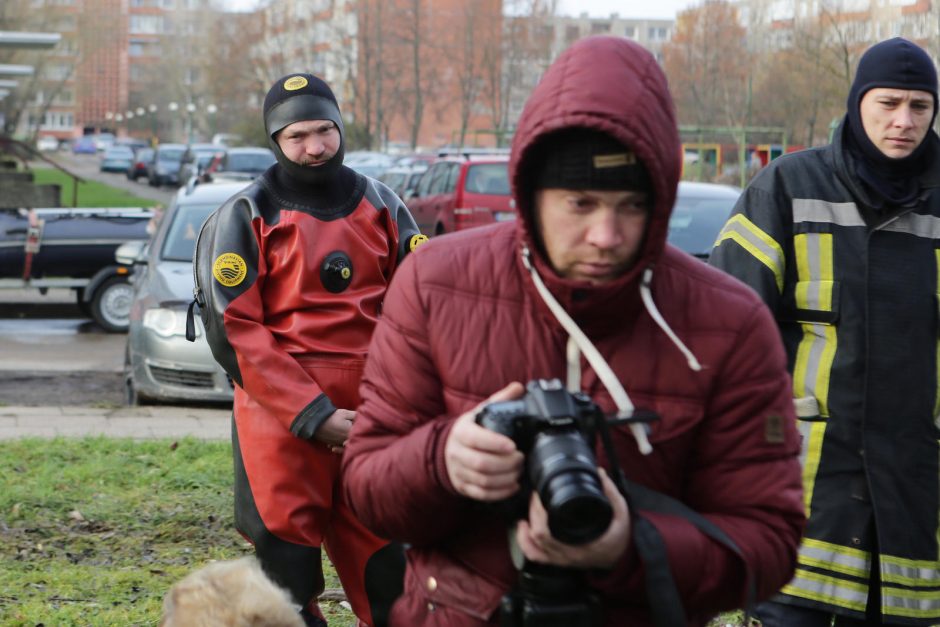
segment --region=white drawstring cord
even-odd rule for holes
[[[622,385],[606,361],[593,344],[553,296],[544,284],[531,262],[529,249],[523,244],[522,257],[524,265],[528,269],[539,294],[570,337],[567,352],[569,362],[568,381],[569,389],[572,384],[571,377],[573,373],[571,365],[572,350],[571,345],[572,340],[585,356],[610,394],[618,409],[617,419],[628,419],[633,417],[634,406]],[[641,453],[645,455],[653,451],[648,439],[644,425],[632,422],[628,424]],[[575,355],[575,361],[580,359]]]
[[[658,310],[653,300],[650,287],[652,278],[652,268],[648,267],[644,271],[640,288],[641,298],[648,313],[673,343],[683,354],[686,358],[690,369],[697,372],[702,370],[702,366],[693,353],[684,344],[672,330],[667,323]]]

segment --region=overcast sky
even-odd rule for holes
[[[583,12],[587,12],[590,17],[607,17],[612,13],[618,13],[621,18],[665,18],[674,19],[677,13],[699,2],[695,0],[658,0],[654,2],[647,0],[559,0],[559,14],[576,16]]]
[[[612,13],[617,13],[624,18],[665,18],[674,19],[677,13],[694,4],[698,4],[702,0],[657,0],[653,2],[649,0],[559,0],[559,14],[576,16],[583,12],[587,12],[590,17],[607,17]],[[237,10],[245,10],[253,8],[258,5],[258,0],[221,0],[228,6]]]

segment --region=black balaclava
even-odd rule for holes
[[[873,88],[889,88],[926,91],[933,95],[934,109],[930,127],[937,115],[938,92],[936,70],[932,61],[922,48],[903,38],[898,37],[878,43],[868,49],[860,59],[855,78],[847,99],[847,109],[849,148],[855,157],[857,174],[875,196],[874,203],[880,208],[886,204],[903,205],[915,199],[919,192],[918,178],[927,168],[936,138],[935,133],[930,129],[921,144],[907,157],[897,159],[887,156],[871,142],[864,128],[860,113],[860,104],[864,95]]]
[[[344,128],[337,101],[330,87],[318,77],[305,73],[294,73],[283,77],[274,83],[265,97],[263,108],[264,122],[269,144],[285,174],[298,181],[309,184],[320,185],[333,180],[342,165],[344,156]],[[331,120],[337,127],[341,137],[338,151],[330,160],[316,167],[303,166],[288,159],[281,150],[275,138],[277,133],[292,123],[311,120]]]

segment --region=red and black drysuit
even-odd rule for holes
[[[360,403],[358,389],[367,349],[391,275],[409,249],[423,239],[403,202],[385,185],[342,166],[328,182],[311,186],[286,175],[279,163],[213,213],[202,229],[196,252],[197,300],[213,354],[235,382],[233,445],[235,461],[235,515],[237,529],[252,542],[267,573],[290,590],[295,600],[318,613],[314,599],[324,589],[319,546],[324,545],[356,615],[373,626],[384,622],[384,609],[401,590],[402,550],[371,533],[351,513],[342,494],[339,456],[313,437],[318,427],[338,408],[355,410]]]

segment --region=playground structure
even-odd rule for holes
[[[786,128],[778,127],[707,127],[679,126],[683,152],[683,167],[682,178],[688,180],[731,183],[743,188],[755,173],[774,159],[784,154],[801,150],[804,146],[789,144]]]

